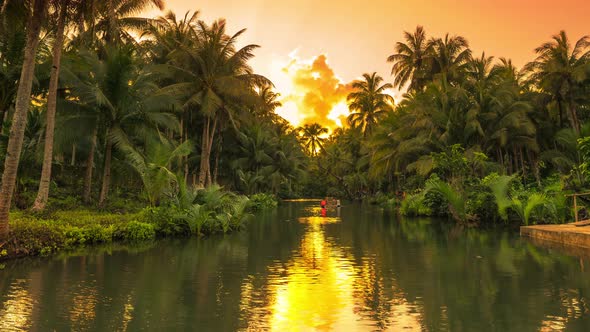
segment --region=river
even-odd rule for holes
[[[402,219],[373,206],[350,204],[337,209],[331,207],[323,217],[317,201],[285,202],[275,210],[259,214],[252,219],[245,230],[230,235],[201,238],[166,240],[130,247],[115,246],[88,249],[47,258],[31,258],[5,262],[0,274],[0,331],[159,331],[182,330],[215,331],[514,331],[590,331],[590,259],[569,255],[560,250],[537,247],[511,231],[471,229],[440,221],[427,219]]]

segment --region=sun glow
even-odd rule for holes
[[[280,100],[283,105],[275,111],[294,126],[300,126],[307,123],[318,123],[331,131],[338,127],[342,127],[345,123],[344,118],[350,114],[345,99],[351,90],[350,85],[340,79],[329,65],[327,56],[323,54],[313,58],[302,58],[298,56],[298,50],[294,50],[287,58],[276,56],[270,65],[270,76],[281,96]]]

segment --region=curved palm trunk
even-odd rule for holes
[[[84,203],[89,204],[91,199],[91,194],[93,173],[94,161],[98,131],[98,127],[94,127],[93,134],[92,136],[90,149],[86,165],[86,171],[84,183],[83,195],[83,199]]]
[[[0,193],[0,241],[7,239],[9,230],[8,222],[9,218],[9,211],[14,190],[18,168],[19,164],[28,112],[30,104],[32,86],[35,64],[35,58],[37,47],[39,43],[39,34],[46,10],[47,0],[35,0],[33,14],[29,19],[27,26],[28,30],[24,54],[24,59],[16,99],[15,111],[9,137]]]
[[[108,194],[110,187],[111,170],[112,150],[112,141],[109,135],[109,131],[107,131],[106,138],[106,146],[104,168],[103,173],[103,177],[101,190],[99,198],[99,207],[104,207]]]
[[[38,193],[32,209],[36,211],[42,211],[46,206],[49,193],[49,186],[51,178],[55,122],[55,118],[57,103],[57,93],[59,77],[59,71],[64,40],[64,31],[68,5],[69,0],[65,0],[61,5],[55,41],[53,47],[53,61],[51,71],[47,103],[47,114],[43,163]]]

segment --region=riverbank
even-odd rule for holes
[[[29,256],[41,255],[46,256],[62,250],[70,250],[81,246],[102,244],[114,242],[137,242],[151,240],[161,231],[157,225],[149,221],[147,211],[120,214],[87,210],[76,210],[72,211],[56,211],[42,216],[20,211],[11,213],[10,218],[10,235],[8,241],[0,246],[0,260]]]
[[[194,325],[209,331],[316,329],[339,330],[453,330],[486,331],[491,326],[498,326],[504,331],[532,331],[544,326],[561,327],[568,331],[586,331],[590,319],[579,305],[587,302],[590,291],[590,259],[532,245],[511,231],[465,227],[454,222],[429,218],[403,218],[375,206],[347,203],[338,212],[328,209],[328,218],[321,218],[317,201],[284,202],[280,208],[258,215],[245,225],[245,230],[227,235],[156,240],[134,245],[108,244],[61,252],[48,258],[27,258],[8,261],[0,274],[0,330],[49,331],[89,330],[110,331],[125,328],[130,331],[151,330],[190,330]]]
[[[159,238],[167,238],[199,236],[230,232],[240,229],[251,214],[259,210],[275,207],[278,203],[273,196],[264,194],[253,195],[250,199],[217,189],[205,191],[198,203],[184,204],[174,204],[158,207],[147,207],[136,212],[117,213],[82,209],[65,211],[61,210],[36,214],[26,211],[12,212],[10,216],[10,232],[9,239],[0,245],[0,261],[27,256],[47,256],[60,251],[77,249],[81,247],[114,243],[136,243],[150,241]]]
[[[201,215],[201,226],[192,225],[196,220],[188,220],[173,208],[146,208],[136,213],[127,213],[121,214],[88,210],[56,211],[42,216],[20,211],[11,213],[10,222],[10,235],[8,241],[0,245],[0,260],[4,260],[28,256],[47,256],[62,251],[73,250],[80,247],[116,243],[138,243],[163,238],[198,236],[230,232],[239,229],[245,220],[245,212],[242,216],[228,215],[215,215],[209,212]]]

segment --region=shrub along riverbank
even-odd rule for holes
[[[412,217],[447,217],[464,224],[493,224],[500,223],[525,225],[534,224],[558,224],[574,220],[574,214],[571,201],[567,197],[568,191],[563,189],[563,185],[558,178],[549,178],[540,183],[532,183],[526,186],[515,176],[500,175],[495,172],[481,179],[474,178],[458,181],[445,181],[434,174],[425,183],[424,187],[413,192],[406,194],[404,198],[394,197],[381,194],[372,199],[372,203],[378,204],[385,208],[396,208],[401,215]],[[586,201],[579,200],[579,209],[586,209]]]
[[[230,232],[240,229],[253,212],[277,206],[277,200],[271,195],[263,194],[253,195],[252,199],[222,190],[217,185],[206,189],[190,191],[184,190],[161,206],[145,208],[137,212],[116,213],[87,210],[55,211],[42,214],[20,211],[11,213],[10,233],[9,240],[0,246],[0,260],[26,256],[47,255],[64,250],[71,250],[84,246],[106,244],[114,242],[135,243],[162,238],[197,236]]]

